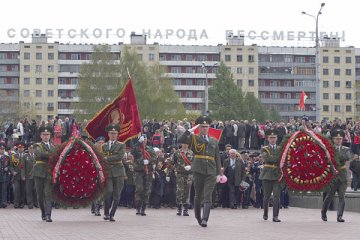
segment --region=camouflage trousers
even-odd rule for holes
[[[189,194],[192,182],[193,176],[192,174],[177,174],[176,183],[177,183],[176,196],[176,202],[178,205],[183,204],[189,204]]]
[[[147,174],[144,172],[135,172],[134,176],[135,186],[135,204],[136,206],[140,206],[148,204],[151,191],[151,188],[153,179],[152,174],[151,172]]]

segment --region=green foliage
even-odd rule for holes
[[[253,93],[244,94],[241,89],[235,84],[231,73],[223,62],[221,62],[216,75],[216,79],[213,83],[212,87],[209,90],[209,102],[210,110],[212,113],[212,117],[216,119],[229,120],[233,119],[236,120],[250,120],[255,119],[259,121],[264,121],[269,118],[269,114],[263,106],[259,99],[256,98]],[[275,113],[276,109],[275,112],[271,114],[278,119],[279,115]]]
[[[139,61],[136,52],[123,51],[120,62],[115,61],[109,46],[105,45],[97,48],[93,54],[91,63],[82,65],[80,83],[77,90],[80,100],[77,106],[77,118],[83,119],[84,118],[90,119],[105,106],[118,96],[121,90],[128,80],[130,74],[133,81],[134,89],[141,118],[167,118],[183,116],[185,112],[183,106],[180,102],[174,90],[170,79],[164,77],[164,72],[161,66],[157,64],[146,66],[143,62]]]

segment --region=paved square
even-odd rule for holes
[[[147,211],[148,216],[144,217],[135,215],[135,210],[120,208],[117,213],[115,222],[104,221],[101,217],[96,217],[91,214],[89,209],[63,209],[53,210],[52,223],[41,221],[39,209],[15,209],[11,207],[6,209],[0,209],[0,239],[8,240],[19,239],[24,240],[37,239],[41,240],[50,239],[78,240],[113,239],[154,239],[159,240],[188,239],[245,239],[254,240],[289,239],[293,240],[340,239],[348,240],[353,239],[359,239],[359,233],[360,213],[348,212],[344,214],[345,223],[336,223],[336,211],[328,211],[328,222],[323,222],[320,218],[320,210],[296,208],[280,209],[280,215],[281,223],[272,223],[271,218],[267,221],[262,220],[262,210],[253,208],[233,210],[227,209],[218,209],[212,210],[207,228],[203,228],[198,225],[193,215],[193,211],[190,211],[191,217],[182,217],[176,216],[176,209],[151,209]],[[269,217],[272,217],[272,208],[269,208]]]

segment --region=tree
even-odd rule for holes
[[[109,46],[104,45],[96,48],[92,56],[91,62],[82,66],[81,71],[80,83],[77,91],[79,98],[76,114],[80,119],[85,117],[90,119],[105,106],[118,96],[121,90],[128,80],[130,72],[132,78],[140,114],[141,118],[164,118],[175,117],[185,112],[183,106],[180,102],[172,86],[170,79],[164,77],[164,71],[160,65],[146,66],[143,62],[139,61],[136,52],[129,52],[126,50],[122,52],[121,61],[118,63],[111,52]]]
[[[212,112],[212,116],[215,118],[228,120],[233,119],[240,119],[244,117],[243,114],[244,114],[242,106],[243,104],[243,94],[240,88],[236,86],[233,80],[232,75],[223,62],[221,62],[216,75],[216,80],[214,80],[212,86],[209,90],[209,105]]]

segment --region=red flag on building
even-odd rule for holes
[[[210,126],[208,134],[209,136],[214,138],[218,141],[220,141],[222,133],[222,131],[223,130],[219,129],[212,128]],[[197,128],[196,130],[195,128],[194,134],[198,135],[200,132],[199,128]]]
[[[303,90],[300,96],[300,100],[299,107],[300,105],[300,110],[305,110],[305,101],[308,97]]]
[[[120,130],[118,141],[123,142],[138,136],[141,134],[142,127],[141,126],[140,117],[131,79],[129,80],[121,91],[120,95],[109,104],[104,107],[101,111],[96,114],[94,118],[90,120],[85,129],[93,139],[103,136],[107,138],[107,134],[105,131],[106,126],[111,123],[119,124]]]

